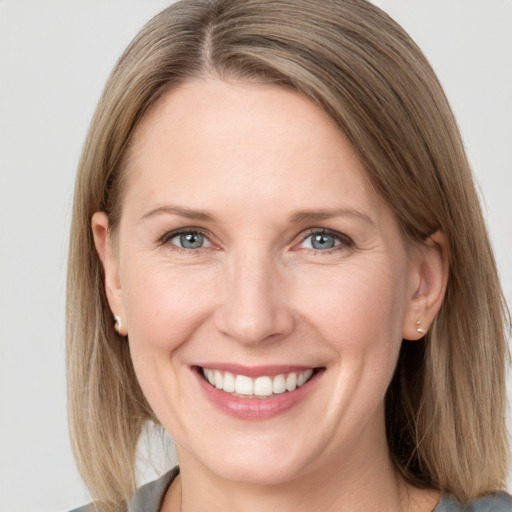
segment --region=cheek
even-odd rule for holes
[[[357,358],[366,350],[387,351],[390,345],[398,345],[401,341],[401,328],[405,309],[406,279],[400,266],[387,261],[378,262],[369,260],[362,264],[341,266],[333,268],[321,268],[309,275],[305,274],[296,282],[295,293],[298,307],[309,321],[335,349],[343,350],[345,356],[352,354]]]
[[[197,335],[199,328],[209,315],[216,284],[211,274],[209,281],[205,273],[184,268],[172,267],[165,262],[141,259],[128,262],[125,273],[126,280],[123,284],[123,296],[129,334],[130,353],[136,375],[143,392],[157,417],[170,431],[177,432],[183,427],[183,417],[168,413],[186,406],[187,397],[183,395],[182,383],[186,366],[182,357],[182,349],[190,339]],[[210,286],[204,285],[209,282]]]
[[[127,280],[123,287],[123,296],[131,343],[135,345],[142,345],[147,349],[168,352],[173,350],[189,338],[211,309],[212,302],[217,284],[214,273],[210,271],[194,271],[189,268],[172,266],[163,262],[153,262],[135,261],[126,267]]]

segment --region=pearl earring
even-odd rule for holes
[[[125,335],[122,332],[123,325],[120,317],[116,315],[114,315],[114,323],[115,321],[114,327],[117,333],[121,335]]]
[[[424,334],[425,332],[423,328],[421,327],[422,323],[421,320],[418,320],[416,323],[416,331],[421,334]]]

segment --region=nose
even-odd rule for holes
[[[247,255],[232,258],[225,273],[223,288],[220,292],[221,302],[216,312],[216,326],[219,331],[245,345],[255,345],[266,341],[277,340],[287,336],[294,330],[294,317],[287,304],[283,282],[280,276],[277,263],[268,255],[263,256]]]

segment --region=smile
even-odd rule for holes
[[[227,371],[223,371],[215,369],[202,368],[202,374],[205,380],[212,386],[220,390],[242,397],[266,398],[285,393],[294,391],[302,386],[310,380],[314,373],[313,367],[304,371],[284,373],[273,376],[262,375],[254,378],[244,375],[238,375]]]
[[[284,365],[246,366],[227,363],[206,363],[202,365],[195,365],[191,367],[204,396],[215,408],[223,413],[241,420],[260,420],[271,419],[299,406],[318,385],[326,371],[326,367],[315,367]]]

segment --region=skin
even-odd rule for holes
[[[107,294],[112,311],[123,320],[137,377],[151,407],[176,444],[181,474],[166,495],[162,510],[202,511],[403,510],[431,511],[440,495],[411,487],[398,476],[389,458],[384,425],[384,396],[395,367],[402,339],[417,340],[416,321],[426,330],[440,307],[446,284],[447,269],[445,243],[438,232],[421,247],[407,249],[392,211],[375,193],[349,142],[318,107],[297,93],[274,86],[222,81],[211,78],[186,85],[167,94],[138,127],[132,148],[119,228],[113,235],[108,229],[108,218],[100,211],[91,220],[97,249],[105,269]],[[197,374],[190,367],[204,361],[247,365],[292,364],[325,369],[305,398],[293,408],[268,420],[248,420],[232,417],[214,407],[202,391]],[[176,229],[203,232],[205,245],[197,249],[180,249]],[[311,248],[311,233],[324,229],[338,233],[335,246],[328,250]],[[210,213],[208,219],[169,210],[169,206]],[[297,212],[330,212],[328,216],[297,216]]]

